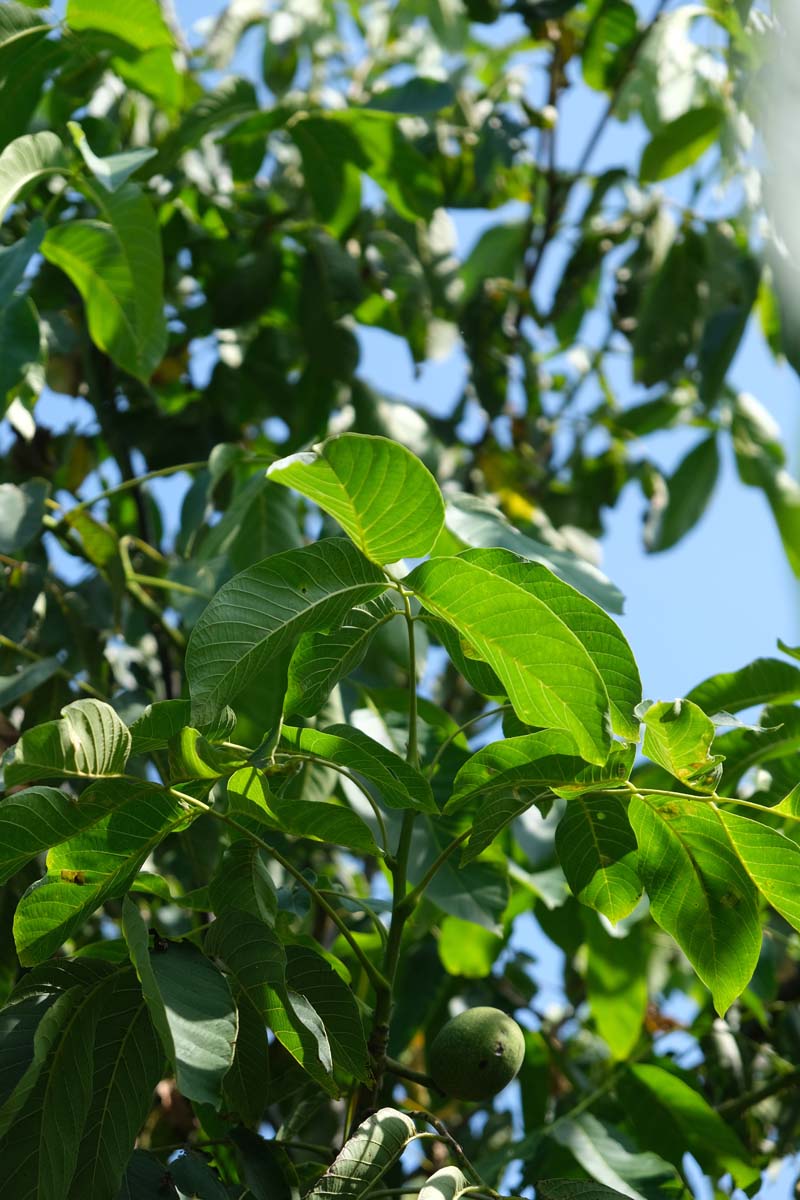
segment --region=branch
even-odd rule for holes
[[[721,1116],[729,1118],[738,1116],[750,1108],[800,1082],[800,1068],[797,1068],[773,1079],[767,1083],[740,1096],[724,1102],[718,1106],[718,1111]]]
[[[643,45],[657,23],[669,0],[658,0],[654,15],[645,27],[640,31],[632,43],[628,57],[617,79],[612,93],[603,112],[590,135],[575,171],[575,176],[579,177],[585,173],[592,156],[604,133],[608,123],[613,114],[625,84]]]

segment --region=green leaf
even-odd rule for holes
[[[325,703],[335,685],[357,668],[363,660],[378,628],[398,613],[388,596],[382,596],[364,605],[353,608],[337,631],[305,634],[299,641],[290,661],[284,708],[284,714],[313,717]]]
[[[686,455],[668,481],[668,499],[666,505],[659,513],[653,527],[649,527],[646,539],[647,549],[652,552],[659,552],[671,548],[696,525],[707,508],[716,484],[719,470],[719,457],[716,435],[702,441]]]
[[[0,222],[5,216],[8,208],[23,190],[36,181],[48,175],[65,173],[68,167],[68,159],[61,141],[54,133],[43,131],[38,133],[19,137],[6,146],[0,156]]]
[[[800,669],[781,660],[769,658],[759,658],[737,671],[718,674],[707,679],[690,691],[686,698],[711,716],[720,712],[733,713],[758,705],[770,703],[788,703],[800,699]]]
[[[638,870],[650,899],[652,915],[658,924],[677,941],[702,981],[710,988],[717,1011],[722,1015],[747,986],[755,968],[762,945],[756,890],[733,850],[718,815],[702,801],[657,795],[631,798],[628,813],[639,844]]]
[[[457,1200],[468,1189],[474,1186],[458,1167],[454,1166],[440,1168],[428,1178],[418,1192],[418,1200]]]
[[[230,1193],[216,1173],[200,1154],[185,1149],[169,1162],[169,1173],[180,1196],[197,1200],[229,1200]]]
[[[185,699],[155,701],[148,705],[130,727],[131,741],[131,755],[144,755],[156,750],[167,749],[171,741],[180,734],[183,728],[191,725],[191,702]],[[202,727],[206,738],[215,741],[224,741],[229,737],[236,723],[236,716],[230,708],[224,708],[217,716],[216,720]]]
[[[357,1200],[369,1190],[376,1187],[410,1142],[417,1138],[417,1130],[409,1115],[384,1106],[360,1124],[326,1172],[307,1194],[305,1200],[328,1200],[331,1196],[341,1200]]]
[[[487,861],[472,862],[465,866],[458,863],[452,854],[442,864],[425,891],[425,898],[443,912],[495,933],[500,933],[499,921],[507,906],[509,898],[509,886],[504,864]],[[410,884],[419,883],[437,857],[451,840],[452,834],[426,816],[416,820],[413,834],[408,873]]]
[[[46,231],[46,226],[41,218],[36,218],[31,223],[25,236],[9,246],[0,249],[0,305],[5,306],[18,286],[22,281],[31,258],[38,251]]]
[[[178,1090],[188,1099],[220,1108],[222,1101],[222,1082],[232,1063],[237,1032],[237,1013],[227,981],[206,957],[190,943],[166,943],[167,949],[150,950],[148,929],[137,907],[129,897],[124,898],[122,913],[122,928],[151,1017],[169,1061],[175,1066]]]
[[[491,227],[482,234],[461,267],[460,276],[463,287],[460,299],[465,303],[487,279],[500,278],[515,280],[521,271],[528,237],[528,222],[518,221]]]
[[[225,851],[218,871],[209,885],[209,898],[212,909],[218,915],[227,910],[236,910],[250,913],[269,924],[273,924],[278,910],[277,893],[269,871],[264,850],[250,839],[242,837],[237,840]]]
[[[295,750],[313,755],[317,760],[330,762],[345,768],[361,779],[367,786],[372,785],[377,792],[377,798],[390,808],[413,809],[424,812],[436,812],[436,806],[429,782],[419,771],[382,745],[358,729],[347,725],[333,725],[323,730],[305,729],[283,726],[281,733],[281,740]]]
[[[21,295],[14,298],[0,310],[0,395],[0,410],[5,411],[8,393],[22,383],[29,371],[42,360],[42,341],[38,315],[35,305],[29,296]],[[2,485],[9,488],[15,485]]]
[[[705,151],[718,139],[725,121],[724,112],[718,107],[710,105],[704,107],[692,109],[662,127],[655,135],[645,149],[641,159],[639,175],[642,182],[652,182],[668,178],[679,173],[698,160]]]
[[[304,946],[286,945],[286,980],[289,988],[306,999],[318,1015],[329,1040],[333,1064],[351,1074],[359,1081],[368,1082],[371,1078],[368,1050],[358,1006],[351,990],[321,955]]]
[[[136,1149],[128,1160],[119,1193],[115,1200],[162,1200],[159,1191],[162,1187],[164,1175],[164,1165],[162,1161],[147,1151]]]
[[[589,27],[584,46],[582,60],[583,78],[590,87],[602,91],[620,84],[625,76],[625,69],[629,66],[632,46],[638,34],[636,9],[626,0],[604,0]]]
[[[576,756],[574,744],[569,736],[555,731],[542,731],[490,744],[474,754],[459,771],[454,781],[452,795],[446,807],[448,811],[479,800],[463,862],[470,861],[491,843],[502,829],[536,802],[558,795],[569,796],[592,790],[605,783],[612,787],[627,779],[633,762],[634,750],[615,749],[604,767],[590,766]]]
[[[634,909],[642,894],[642,884],[637,871],[637,843],[625,808],[620,799],[613,796],[590,795],[576,796],[569,801],[556,831],[555,845],[562,868],[573,893],[581,903],[595,909],[615,924]]]
[[[309,1012],[294,1003],[286,978],[287,968],[286,951],[274,932],[265,924],[249,914],[227,911],[214,921],[206,937],[205,948],[209,954],[220,958],[230,970],[235,991],[243,994],[251,1006],[293,1058],[332,1096],[338,1093],[330,1072],[330,1048],[319,1018],[306,1000],[305,1005]],[[304,1022],[315,1015],[317,1024],[311,1030]]]
[[[769,502],[793,573],[800,579],[800,486],[784,467],[784,452],[779,441],[779,433],[770,416],[754,398],[745,394],[738,394],[735,401],[732,430],[737,467],[741,481],[746,485],[760,488]]]
[[[585,923],[587,951],[586,984],[589,1007],[598,1032],[608,1046],[614,1059],[620,1061],[628,1058],[640,1038],[648,1004],[648,945],[645,925],[641,922],[632,926],[625,937],[614,937],[607,933],[597,918],[588,914]]]
[[[667,1163],[652,1153],[632,1153],[620,1138],[589,1112],[555,1124],[550,1137],[568,1151],[586,1172],[599,1182],[635,1200],[647,1200],[647,1193],[660,1195],[665,1184],[673,1182],[674,1177]]]
[[[89,1195],[109,1199],[116,1195],[125,1165],[125,1152],[133,1144],[151,1104],[153,1090],[162,1073],[163,1059],[135,974],[126,964],[123,968],[99,961],[48,963],[25,976],[12,998],[23,1003],[41,998],[43,1016],[61,1003],[64,1018],[56,1031],[51,1029],[51,1047],[32,1090],[0,1143],[8,1186],[16,1196],[41,1196],[56,1200]]]
[[[71,121],[67,125],[78,149],[94,177],[108,192],[116,191],[146,162],[157,154],[157,150],[149,147],[140,148],[104,157],[99,157],[93,153],[83,130],[79,124]]]
[[[5,786],[9,787],[46,778],[90,778],[119,776],[124,770],[130,748],[130,733],[110,704],[92,699],[83,699],[71,703],[61,710],[62,719],[36,726],[28,731],[5,755],[3,761]]]
[[[65,271],[84,299],[89,330],[93,341],[120,367],[146,384],[165,354],[167,331],[163,307],[163,266],[160,233],[151,202],[135,184],[128,183],[111,193],[93,191],[92,196],[103,219],[70,221],[50,228],[42,244],[42,252],[48,260]]]
[[[456,917],[446,916],[441,923],[439,932],[438,949],[441,962],[448,974],[469,979],[482,979],[490,975],[495,961],[503,946],[503,939],[492,931]]]
[[[386,580],[378,568],[366,560],[351,543],[343,539],[328,539],[276,555],[240,573],[223,586],[205,610],[192,633],[187,650],[186,667],[192,698],[192,722],[200,728],[280,655],[291,649],[303,633],[336,628],[345,620],[352,608],[376,598],[387,588]]]
[[[10,483],[0,484],[0,552],[8,554],[23,548],[39,534],[49,492],[49,485],[40,480],[31,480],[20,487]]]
[[[703,310],[701,298],[708,271],[706,239],[689,226],[681,230],[672,242],[666,255],[651,277],[645,276],[646,285],[636,303],[633,342],[635,380],[649,387],[663,383],[684,370],[687,356],[694,351],[700,335]]]
[[[618,1083],[620,1099],[641,1143],[650,1148],[682,1170],[684,1153],[692,1153],[703,1169],[715,1178],[730,1172],[737,1187],[747,1188],[759,1178],[759,1172],[748,1160],[747,1153],[732,1129],[701,1095],[681,1079],[657,1065],[639,1064],[628,1068]]]
[[[643,751],[647,756],[687,786],[699,792],[713,792],[721,774],[721,756],[710,754],[709,749],[715,736],[715,727],[709,717],[693,702],[677,698],[673,703],[660,702],[648,708],[643,717],[644,729]]]
[[[228,791],[232,816],[241,810],[285,834],[342,846],[363,854],[375,855],[380,852],[368,827],[356,813],[344,806],[320,801],[284,797],[271,791],[267,779],[253,767],[245,767],[236,772],[228,781]]]
[[[628,643],[614,621],[597,605],[574,588],[563,582],[542,565],[525,561],[503,549],[477,549],[464,552],[459,557],[493,572],[497,576],[516,584],[544,603],[575,635],[584,647],[602,676],[610,702],[612,726],[615,733],[631,741],[638,741],[639,723],[634,711],[641,701],[642,688],[637,665]]]
[[[390,203],[405,220],[429,219],[442,200],[441,185],[428,160],[403,134],[399,118],[395,114],[363,109],[347,109],[300,115],[289,122],[288,130],[301,152],[306,183],[322,221],[329,221],[335,214],[346,186],[347,166],[356,167],[369,175],[385,192]]]
[[[264,1020],[247,995],[238,988],[234,988],[234,996],[238,1013],[238,1029],[233,1062],[223,1084],[225,1103],[248,1126],[258,1126],[269,1102],[271,1078],[268,1037]]]
[[[163,16],[157,0],[128,0],[123,6],[109,5],[103,0],[68,0],[66,15],[67,25],[75,32],[98,31],[122,40],[141,51],[153,49],[159,46],[173,47],[174,41]]]
[[[628,1195],[627,1191],[623,1193],[597,1182],[567,1179],[546,1179],[537,1181],[536,1191],[541,1200],[617,1200]]]
[[[608,726],[608,696],[599,671],[576,635],[544,602],[516,583],[461,558],[444,557],[420,564],[404,581],[428,610],[456,628],[474,656],[489,664],[502,681],[518,717],[527,724],[566,729],[573,736],[581,755],[590,762],[604,763],[611,747]]]
[[[448,490],[446,495],[445,524],[447,531],[467,547],[482,548],[504,548],[523,558],[542,564],[565,582],[599,604],[609,612],[622,613],[624,599],[621,592],[597,567],[564,549],[560,549],[541,542],[517,530],[490,501],[473,495]]]
[[[797,887],[798,871],[800,867],[800,846],[779,831],[758,821],[738,816],[726,810],[719,810],[718,816],[733,849],[747,874],[767,901],[792,927],[800,931],[800,898]]]
[[[14,921],[14,935],[20,959],[26,966],[38,962],[52,954],[108,899],[123,895],[130,887],[147,857],[168,833],[185,822],[188,816],[183,805],[156,785],[143,782],[129,785],[129,796],[115,810],[50,851],[47,860],[47,874],[25,892],[16,910]]]
[[[403,446],[386,438],[356,434],[344,434],[326,441],[312,452],[294,455],[270,465],[267,477],[296,490],[316,503],[337,521],[366,557],[378,564],[392,563],[405,557],[422,557],[432,549],[444,522],[444,503],[436,481],[419,459]]]
[[[59,659],[52,657],[29,663],[10,676],[0,676],[0,710],[8,709],[16,700],[32,691],[52,677],[60,668]]]

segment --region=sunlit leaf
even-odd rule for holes
[[[26,187],[45,176],[64,173],[68,165],[68,159],[61,141],[54,133],[43,131],[17,138],[5,147],[0,157],[0,222],[5,216],[8,208]]]
[[[678,699],[672,703],[660,702],[649,707],[643,717],[644,731],[643,750],[646,755],[689,787],[701,792],[713,792],[721,773],[720,756],[709,753],[715,732],[713,721],[692,701]]]
[[[700,800],[683,800],[670,796],[632,797],[628,813],[639,844],[638,871],[649,896],[652,915],[659,925],[677,941],[702,981],[711,989],[716,1009],[721,1015],[746,988],[757,963],[762,941],[756,890],[733,849],[717,814]]]
[[[556,831],[556,847],[560,862],[574,895],[584,904],[598,911],[615,923],[630,914],[642,895],[642,884],[637,871],[637,843],[623,803],[614,796],[601,796],[589,794],[571,798]]]
[[[27,732],[6,755],[2,762],[6,787],[49,778],[89,778],[118,776],[123,772],[130,749],[130,733],[111,706],[91,698],[73,702],[62,709],[62,719],[37,726]]]
[[[405,557],[422,557],[431,550],[444,521],[444,503],[436,482],[418,458],[400,444],[385,438],[354,434],[345,434],[327,441],[314,451],[279,460],[268,469],[269,478],[301,492],[334,517],[366,557],[379,564],[389,564]]]
[[[417,1136],[417,1129],[409,1116],[392,1108],[381,1108],[358,1126],[328,1170],[307,1194],[306,1200],[325,1200],[329,1197],[336,1197],[340,1200],[358,1200],[366,1192],[377,1186],[408,1144]]]

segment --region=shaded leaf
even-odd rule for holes
[[[669,549],[697,524],[707,507],[716,484],[719,470],[719,456],[716,435],[703,440],[686,455],[668,481],[668,499],[653,525],[649,526],[646,538],[647,549],[653,553]]]
[[[373,600],[386,589],[386,581],[379,569],[368,562],[350,542],[342,539],[330,539],[273,556],[236,576],[221,588],[194,627],[187,650],[186,669],[191,690],[193,723],[200,728],[276,658],[292,648],[303,633],[339,627],[354,606]]]
[[[232,1063],[238,1026],[236,1010],[227,981],[206,957],[190,943],[167,943],[167,949],[150,950],[148,929],[135,904],[127,896],[123,902],[122,928],[151,1016],[169,1061],[175,1066],[177,1086],[186,1099],[221,1107],[223,1080]]]
[[[7,209],[24,189],[34,182],[48,175],[64,173],[68,165],[68,159],[61,141],[54,133],[44,131],[17,138],[5,147],[0,157],[0,222],[5,217]]]

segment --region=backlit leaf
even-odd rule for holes
[[[444,503],[436,482],[419,459],[399,443],[385,438],[354,434],[344,434],[327,441],[311,452],[294,455],[273,464],[268,471],[269,478],[297,490],[333,516],[366,557],[379,564],[389,564],[405,557],[422,557],[430,551],[440,532],[444,518]]]

